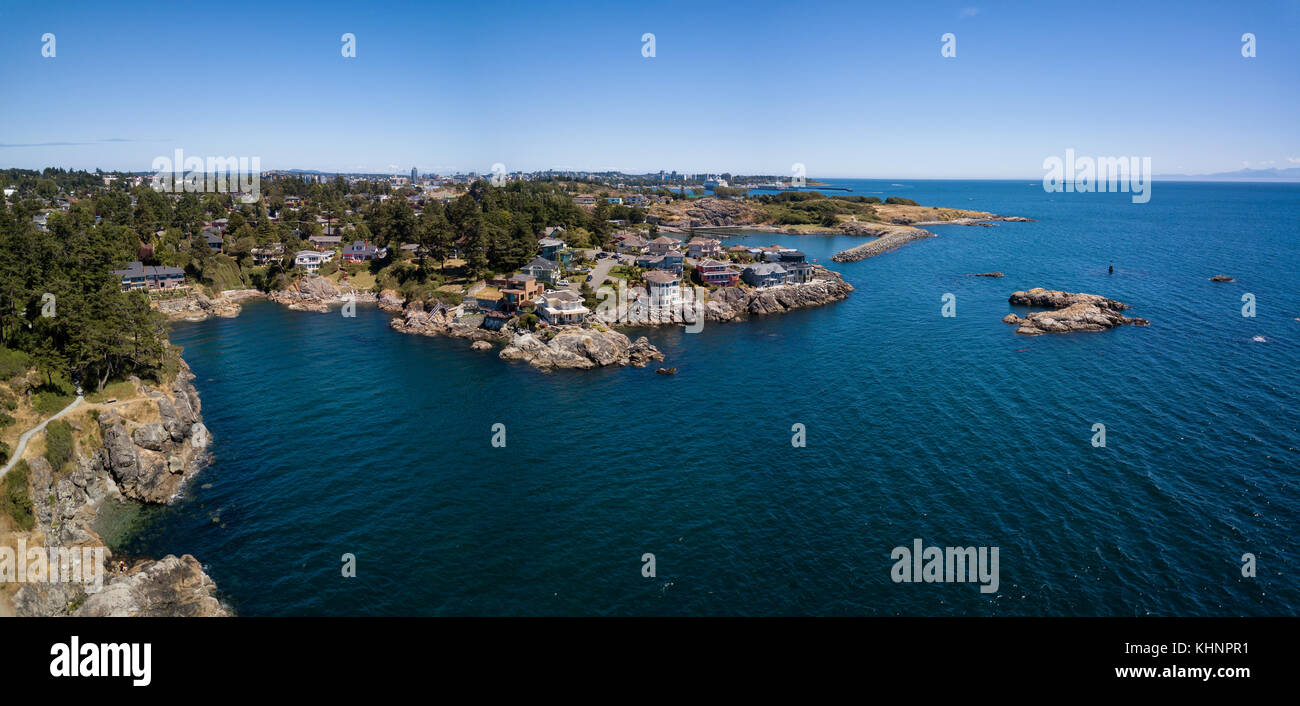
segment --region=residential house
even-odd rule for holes
[[[773,263],[758,263],[745,266],[741,275],[741,279],[752,286],[759,288],[769,287],[784,284],[786,279],[786,271],[781,265]]]
[[[635,254],[639,254],[645,252],[648,248],[648,241],[640,236],[634,235],[630,235],[622,239],[618,246],[618,251],[622,253]]]
[[[120,278],[122,291],[141,290],[153,291],[163,289],[170,289],[184,286],[185,282],[184,272],[181,268],[169,266],[144,266],[139,260],[128,264],[124,270],[117,270],[113,273]]]
[[[623,199],[620,197],[606,197],[606,202],[613,205],[623,205]]]
[[[504,311],[517,311],[521,306],[530,305],[537,297],[543,293],[543,287],[534,276],[518,273],[510,275],[507,279],[507,287],[500,289]]]
[[[555,238],[542,238],[538,242],[540,257],[550,260],[564,266],[568,265],[572,260],[572,251],[568,249],[563,241]]]
[[[318,250],[331,250],[341,245],[342,236],[334,235],[315,235],[308,238],[309,243]]]
[[[786,283],[805,283],[812,280],[814,268],[812,264],[802,261],[795,261],[793,262],[783,262],[780,266],[786,270]]]
[[[342,257],[345,262],[363,262],[381,259],[387,255],[387,249],[378,247],[367,242],[357,240],[344,248]]]
[[[680,283],[676,275],[666,271],[657,270],[645,273],[646,288],[649,300],[649,307],[653,310],[674,310],[679,306],[681,299]]]
[[[591,310],[585,308],[583,297],[577,293],[566,289],[543,294],[538,311],[542,319],[554,325],[569,324],[575,324],[581,322]]]
[[[696,268],[702,282],[710,286],[737,286],[741,273],[725,262],[711,259],[704,259],[697,263]]]
[[[694,237],[687,244],[687,255],[692,258],[711,258],[720,256],[722,251],[720,240],[702,237]]]
[[[594,205],[596,196],[592,195],[578,195],[573,198],[575,204],[582,206],[583,205]]]
[[[311,250],[304,250],[296,253],[294,262],[296,266],[302,267],[310,273],[317,273],[322,265],[329,262],[333,259],[334,255],[332,251],[326,252],[322,252]]]
[[[269,246],[264,248],[252,248],[250,252],[255,265],[263,265],[268,264],[280,258],[284,252],[284,245],[278,242],[269,244]]]
[[[649,252],[659,255],[666,253],[670,249],[680,246],[680,242],[676,239],[665,236],[660,236],[648,242]]]
[[[223,240],[218,231],[214,231],[210,229],[205,229],[202,236],[207,245],[212,251],[221,252],[223,247]]]
[[[552,261],[539,256],[535,258],[528,264],[521,268],[522,273],[533,276],[538,280],[545,282],[549,284],[554,284],[559,277],[559,265]]]

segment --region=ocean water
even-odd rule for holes
[[[1046,194],[1037,182],[849,180],[855,192],[1032,217],[1037,222],[931,229],[940,235],[858,263],[830,263],[830,256],[861,238],[740,234],[733,242],[793,245],[843,274],[857,290],[840,304],[744,322],[646,332],[679,374],[658,376],[653,367],[546,373],[470,350],[467,342],[395,334],[381,310],[359,306],[356,318],[290,311],[268,302],[250,303],[238,319],[176,324],[172,335],[195,372],[215,456],[176,506],[147,511],[126,551],[146,555],[194,553],[241,615],[1300,615],[1297,470],[1300,466],[1300,185],[1156,183],[1148,204],[1131,204],[1127,194]],[[1037,286],[1098,293],[1129,303],[1152,326],[1026,339],[1002,322],[1010,292]],[[929,545],[999,547],[999,590],[988,595],[971,583],[894,583],[890,551],[917,538]],[[342,577],[342,555],[356,555],[357,577]],[[940,316],[944,293],[956,295],[956,317]],[[506,448],[490,445],[495,423],[506,425]],[[790,444],[795,423],[806,426],[807,447]],[[1256,556],[1257,576],[1241,576],[1245,553]],[[1093,447],[1095,423],[1106,425],[1106,447]],[[656,576],[641,575],[645,553],[655,554]],[[1246,293],[1255,296],[1256,317],[1241,315]],[[1215,273],[1236,277],[1233,283],[1209,283]],[[1004,279],[965,277],[1000,270]]]

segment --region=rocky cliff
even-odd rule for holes
[[[1147,319],[1132,317],[1126,317],[1119,312],[1130,308],[1127,304],[1095,294],[1068,292],[1035,288],[1027,291],[1015,291],[1009,298],[1010,305],[1049,308],[1049,311],[1033,312],[1023,317],[1012,313],[1001,319],[1004,323],[1018,325],[1016,333],[1030,336],[1048,333],[1062,333],[1076,331],[1098,331],[1125,325],[1149,326]]]
[[[97,421],[92,414],[74,414],[68,418],[79,438],[88,438],[86,424],[97,425],[102,444],[81,443],[71,468],[55,469],[41,456],[28,457],[30,492],[36,525],[26,538],[28,546],[54,548],[103,548],[110,568],[119,564],[93,527],[106,502],[130,500],[151,503],[169,503],[203,462],[209,436],[201,421],[199,398],[191,383],[193,376],[183,364],[174,382],[163,390],[137,383],[141,396],[118,403],[124,410],[101,409]],[[168,556],[159,560],[137,559],[124,571],[105,567],[103,590],[95,591],[78,582],[22,584],[12,603],[19,616],[223,616],[231,614],[215,597],[216,586],[192,556]]]
[[[267,297],[272,301],[282,304],[293,310],[320,312],[327,312],[334,306],[348,301],[363,302],[374,302],[378,299],[373,292],[358,291],[346,284],[337,285],[327,278],[315,275],[309,275],[298,279],[285,289],[273,292]]]
[[[633,341],[620,332],[591,327],[575,327],[560,328],[549,341],[532,332],[517,332],[499,355],[502,360],[522,361],[542,369],[587,369],[613,365],[643,367],[652,360],[663,360],[664,356],[643,336]]]
[[[155,301],[154,307],[170,320],[201,321],[212,317],[235,318],[242,309],[241,301],[251,298],[263,298],[265,294],[257,290],[230,290],[222,292],[216,298],[211,298],[196,290],[188,297]]]
[[[806,283],[784,285],[760,289],[736,287],[722,287],[710,293],[705,307],[706,321],[721,322],[743,319],[749,316],[779,313],[793,309],[818,306],[845,299],[854,288],[839,274],[820,266],[814,266],[813,279]]]

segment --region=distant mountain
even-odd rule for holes
[[[1300,180],[1300,167],[1280,169],[1276,168],[1264,169],[1242,169],[1234,171],[1195,175],[1177,174],[1161,174],[1153,175],[1153,179],[1172,180]]]

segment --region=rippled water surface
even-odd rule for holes
[[[216,457],[177,507],[152,511],[128,550],[143,554],[192,553],[203,562],[237,612],[246,615],[666,614],[671,615],[1296,615],[1300,610],[1297,548],[1300,362],[1300,185],[1156,183],[1150,204],[1131,204],[1127,195],[1046,194],[1038,183],[958,181],[906,182],[849,181],[857,194],[906,196],[925,204],[975,208],[1038,219],[992,227],[935,227],[939,236],[857,264],[830,263],[831,254],[861,242],[860,238],[746,234],[731,242],[792,245],[844,274],[857,290],[839,304],[686,333],[663,328],[648,333],[680,373],[662,377],[649,368],[546,374],[470,350],[467,343],[392,333],[384,312],[359,306],[355,320],[251,302],[238,319],[178,324],[172,335],[194,370]],[[1001,322],[1010,292],[1037,286],[1098,293],[1130,303],[1151,327],[1025,339]],[[987,596],[970,584],[894,584],[889,551],[918,537],[928,544],[1000,547],[1000,591]],[[358,577],[340,577],[343,553],[357,556]],[[956,317],[940,317],[943,293],[957,295]],[[507,448],[490,446],[491,426],[507,426]],[[1258,577],[1242,578],[1241,556],[1257,556]],[[656,556],[657,577],[641,576],[641,555]],[[807,428],[807,448],[790,446],[795,423]],[[1106,425],[1106,447],[1091,445],[1095,422]],[[1241,316],[1245,293],[1256,298],[1257,317]],[[1003,280],[964,276],[1002,270]],[[1210,283],[1214,274],[1231,274],[1237,282]]]

